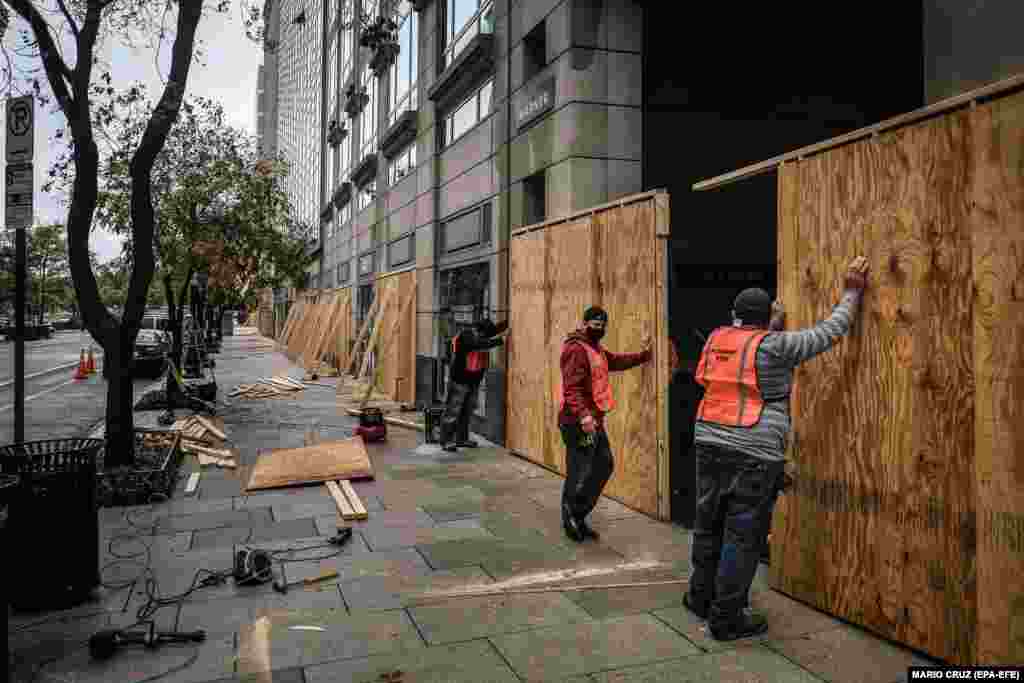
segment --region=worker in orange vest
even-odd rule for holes
[[[784,475],[785,453],[790,434],[789,398],[795,367],[833,347],[850,329],[859,311],[862,294],[867,285],[868,261],[860,256],[851,263],[844,278],[844,293],[829,317],[812,327],[798,331],[784,332],[785,310],[761,288],[743,290],[734,301],[732,326],[718,328],[709,336],[695,371],[695,378],[706,390],[698,409],[694,436],[697,460],[697,506],[692,553],[693,573],[683,602],[697,616],[708,621],[709,631],[717,640],[732,640],[760,634],[768,629],[765,618],[748,610],[750,588],[759,563],[761,548]]]
[[[562,522],[566,535],[578,543],[589,537],[596,540],[599,536],[586,522],[586,518],[596,505],[614,469],[614,459],[604,427],[604,416],[614,409],[615,404],[609,379],[609,372],[624,371],[650,361],[652,354],[651,339],[646,339],[641,353],[614,353],[602,347],[600,341],[606,333],[608,314],[600,307],[590,307],[584,312],[582,327],[567,336],[562,346],[560,361],[562,381],[559,416],[560,429],[566,449],[566,464],[567,474],[562,495]]]
[[[476,408],[480,385],[489,366],[490,349],[503,345],[502,336],[508,327],[508,322],[503,322],[496,325],[487,318],[476,322],[473,327],[461,332],[452,339],[451,348],[452,363],[450,367],[445,410],[442,420],[441,443],[446,452],[457,452],[458,447],[473,448],[478,445],[469,438],[469,422]]]

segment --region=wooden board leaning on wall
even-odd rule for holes
[[[781,296],[789,312],[788,330],[807,327],[825,318],[838,299],[842,272],[853,257],[862,253],[871,261],[871,283],[853,332],[834,349],[799,368],[792,403],[796,441],[790,453],[798,469],[795,489],[781,498],[773,524],[770,580],[774,587],[829,612],[945,660],[962,664],[1024,662],[1024,488],[1024,240],[1024,95],[1019,94],[966,110],[960,110],[781,167],[779,174],[779,271]]]
[[[668,228],[668,194],[652,191],[518,233],[511,240],[511,276],[507,437],[512,451],[565,475],[565,451],[558,425],[558,397],[561,391],[560,350],[565,337],[580,325],[583,311],[590,305],[602,305],[609,313],[609,332],[602,344],[614,352],[639,351],[645,335],[656,341],[654,362],[611,376],[617,408],[607,419],[607,429],[617,468],[604,493],[648,515],[669,518],[666,394],[669,385],[665,299],[665,241]]]

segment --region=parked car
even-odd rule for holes
[[[169,318],[160,314],[147,314],[142,318],[139,331],[136,339],[133,357],[133,364],[136,372],[145,371],[148,376],[158,375],[164,370],[165,359],[170,347]]]

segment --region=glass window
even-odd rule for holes
[[[493,3],[488,0],[447,0],[446,7],[445,36],[445,47],[442,58],[441,69],[447,67],[462,50],[480,33],[493,33],[494,27],[494,16]]]
[[[416,165],[416,142],[414,141],[400,154],[390,162],[388,176],[389,180],[389,184],[393,185],[406,176],[415,171]]]
[[[441,124],[441,139],[442,147],[448,147],[490,114],[493,85],[493,79],[484,85],[444,119]]]
[[[361,158],[370,152],[369,147],[375,143],[377,130],[377,80],[368,64],[363,71],[362,84],[369,98],[365,107],[360,115],[361,141]]]
[[[389,112],[388,125],[392,124],[404,111],[416,108],[415,83],[417,79],[416,53],[417,47],[416,33],[417,27],[417,18],[415,13],[411,11],[403,17],[399,18],[400,25],[398,33],[400,51],[388,75],[389,99]]]

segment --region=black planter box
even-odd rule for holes
[[[135,429],[135,440],[138,458],[139,449],[146,448],[143,444],[145,435],[150,434],[171,436],[171,445],[157,454],[155,462],[145,463],[135,468],[119,468],[113,471],[98,467],[97,478],[97,499],[100,507],[112,507],[142,505],[170,498],[174,490],[183,453],[181,449],[181,434],[177,432],[155,430]]]

